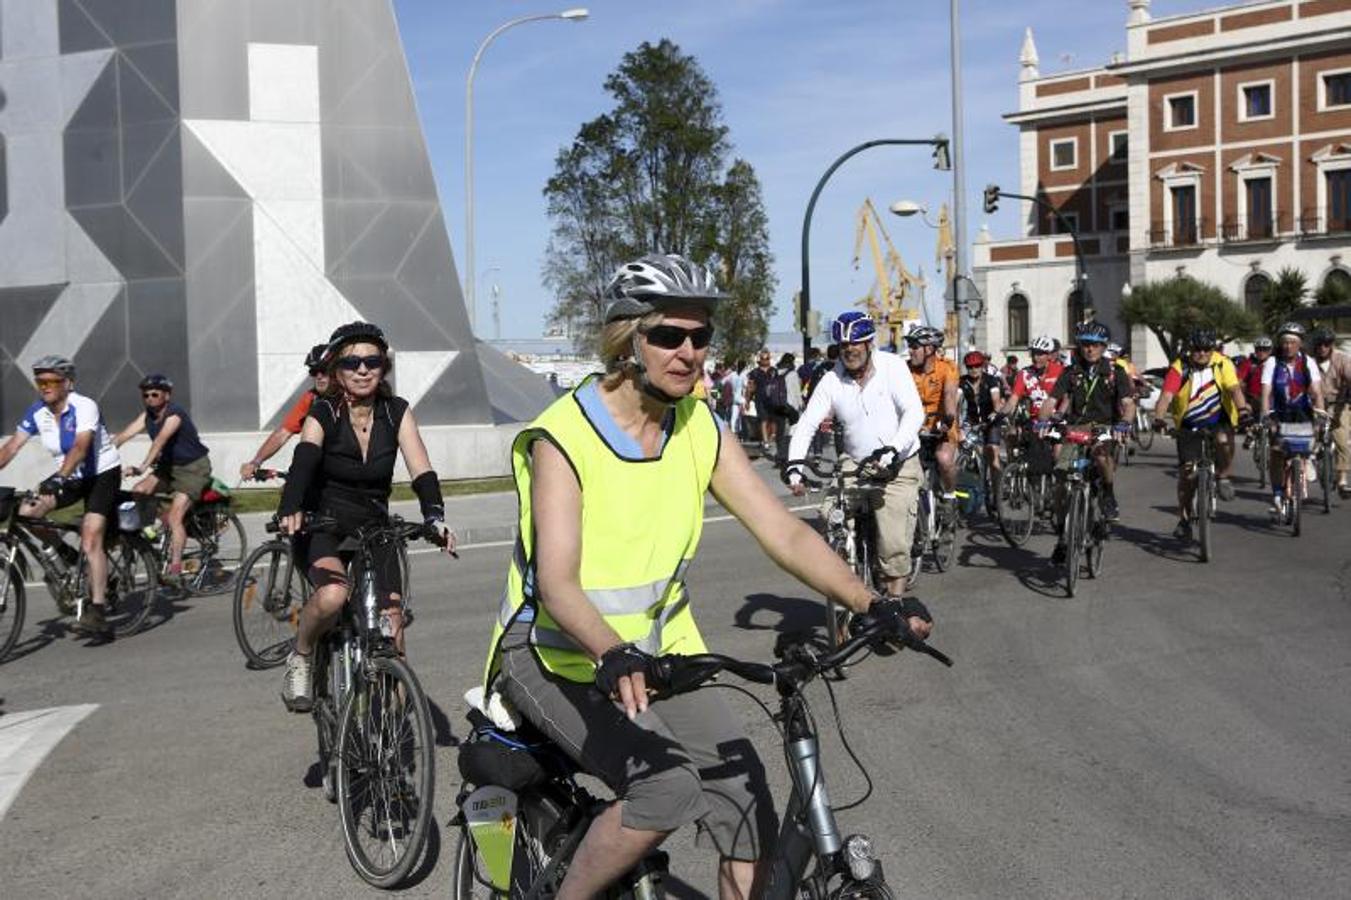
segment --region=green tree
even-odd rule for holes
[[[772,309],[772,260],[768,248],[768,223],[754,169],[742,159],[726,165],[730,146],[716,89],[694,58],[666,39],[654,44],[645,42],[625,56],[603,85],[615,104],[611,110],[582,125],[572,143],[557,154],[554,173],[543,189],[553,229],[543,269],[544,284],[555,294],[551,320],[568,325],[579,348],[593,346],[605,305],[603,287],[621,261],[647,253],[678,253],[713,268],[723,276],[723,286],[734,298],[718,318],[719,346],[725,350],[762,344]]]
[[[1198,327],[1212,328],[1222,340],[1247,339],[1256,335],[1260,327],[1259,319],[1215,286],[1182,275],[1161,281],[1145,283],[1135,287],[1123,303],[1122,317],[1129,325],[1143,325],[1156,337],[1169,359],[1176,358],[1187,333]]]
[[[1262,296],[1262,324],[1266,333],[1274,335],[1280,326],[1290,319],[1290,314],[1303,306],[1308,295],[1307,278],[1301,270],[1287,266],[1278,272],[1276,280],[1267,286]]]

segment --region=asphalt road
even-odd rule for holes
[[[920,585],[938,620],[933,642],[958,659],[951,671],[910,654],[866,661],[837,690],[847,736],[877,783],[869,803],[841,815],[844,828],[873,836],[898,897],[1345,897],[1351,885],[1351,652],[1347,508],[1310,515],[1302,539],[1270,529],[1255,484],[1240,482],[1240,499],[1221,508],[1215,564],[1204,565],[1170,540],[1171,450],[1163,443],[1122,475],[1123,521],[1107,550],[1104,574],[1071,600],[1047,580],[1051,536],[1036,536],[1025,550],[1009,550],[991,528],[979,526],[965,536],[959,568]],[[307,717],[286,715],[279,701],[280,671],[248,672],[234,643],[227,596],[174,602],[147,632],[109,646],[91,648],[43,623],[52,611],[39,590],[31,600],[24,655],[0,667],[0,788],[6,776],[6,735],[32,711],[96,703],[41,761],[0,822],[0,894],[11,897],[356,896],[368,893],[345,862],[336,811],[312,784],[313,729]],[[467,549],[458,562],[428,555],[415,557],[419,617],[408,642],[411,659],[434,703],[440,739],[436,820],[445,824],[459,785],[451,736],[464,733],[462,692],[478,678],[509,548]],[[819,622],[820,603],[770,564],[736,522],[711,521],[690,580],[701,623],[713,647],[766,659],[777,632]],[[857,799],[864,783],[840,747],[825,694],[815,691],[833,800]],[[713,864],[683,834],[670,842],[676,897],[711,893]],[[412,896],[446,895],[455,834],[440,828]],[[735,698],[783,796],[785,781],[772,729],[748,702]]]

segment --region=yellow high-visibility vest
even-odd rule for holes
[[[720,449],[720,431],[707,404],[688,396],[676,403],[673,430],[659,457],[634,461],[617,455],[588,417],[576,395],[582,384],[545,410],[512,444],[513,466],[519,507],[518,536],[485,672],[485,684],[496,674],[500,637],[516,618],[527,615],[532,623],[530,640],[543,666],[552,674],[578,682],[592,681],[595,664],[557,625],[537,597],[534,567],[534,529],[531,505],[531,448],[537,440],[548,440],[566,457],[578,480],[582,493],[580,584],[588,598],[621,638],[652,654],[707,652],[693,616],[684,583],[685,572],[696,551],[702,531],[704,501]]]

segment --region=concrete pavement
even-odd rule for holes
[[[1164,442],[1122,475],[1123,521],[1107,548],[1104,573],[1066,600],[1046,562],[1053,539],[1042,533],[1014,551],[986,524],[964,533],[957,569],[922,581],[921,594],[939,619],[934,642],[958,660],[951,671],[909,654],[865,661],[836,689],[845,733],[876,784],[868,803],[840,815],[843,828],[874,837],[896,896],[999,897],[1320,898],[1344,896],[1351,881],[1351,705],[1346,702],[1351,636],[1347,507],[1310,515],[1301,539],[1269,528],[1256,486],[1240,480],[1238,501],[1221,506],[1214,564],[1204,565],[1171,540],[1171,445]],[[45,623],[52,609],[33,596],[23,656],[0,666],[0,735],[11,714],[97,703],[32,773],[0,824],[0,893],[17,897],[367,896],[344,859],[336,813],[313,784],[313,726],[280,708],[280,671],[248,672],[234,643],[227,597],[172,602],[143,634],[100,648],[87,647]],[[451,736],[463,733],[461,693],[478,678],[510,548],[467,550],[460,560],[417,557],[418,621],[409,638],[410,657],[434,704],[439,737],[437,821],[445,825],[459,784]],[[820,600],[772,565],[736,522],[711,523],[689,580],[710,645],[749,658],[767,658],[777,633],[820,623]],[[862,795],[864,783],[840,745],[826,694],[812,691],[833,801],[843,805]],[[712,865],[686,833],[672,838],[673,897],[713,894]],[[767,766],[780,804],[787,788],[773,729],[747,700],[729,692]],[[455,838],[439,828],[424,873],[407,894],[445,896]]]

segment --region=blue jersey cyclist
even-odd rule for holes
[[[1316,417],[1326,417],[1320,369],[1315,361],[1303,351],[1305,328],[1297,322],[1287,322],[1280,327],[1276,337],[1275,353],[1266,359],[1261,370],[1261,408],[1264,419],[1273,424],[1310,422]],[[1273,492],[1272,515],[1279,517],[1285,514],[1284,475],[1285,458],[1280,441],[1273,441],[1270,456],[1270,475]]]
[[[92,634],[110,634],[104,615],[108,564],[103,544],[108,522],[115,517],[121,465],[117,449],[110,438],[96,401],[73,390],[77,368],[67,358],[55,355],[42,357],[31,367],[40,399],[28,408],[11,438],[0,449],[0,469],[7,465],[30,438],[36,437],[56,462],[56,471],[41,483],[38,497],[25,503],[19,512],[28,517],[42,517],[52,510],[85,500],[85,514],[81,523],[81,542],[88,561],[91,603],[83,607],[77,627]]]
[[[211,483],[211,465],[207,448],[200,439],[196,427],[187,411],[172,400],[173,382],[162,373],[144,376],[139,385],[145,409],[115,437],[118,447],[144,431],[152,442],[141,465],[127,468],[125,474],[132,476],[146,475],[131,488],[137,494],[166,493],[171,495],[165,520],[171,532],[170,559],[164,578],[171,584],[181,576],[183,551],[187,538],[185,519],[188,511]]]
[[[715,691],[691,692],[649,704],[647,686],[655,654],[701,652],[704,647],[683,578],[699,543],[708,490],[744,524],[779,566],[853,610],[905,616],[919,635],[929,633],[918,602],[878,601],[810,527],[787,511],[755,472],[738,442],[720,428],[708,406],[692,397],[713,333],[711,311],[723,297],[704,268],[675,255],[650,255],[620,267],[608,286],[600,356],[607,369],[557,400],[518,437],[512,449],[520,508],[518,541],[491,646],[487,687],[501,695],[587,772],[604,780],[618,799],[590,824],[557,895],[563,900],[596,896],[675,830],[696,821],[721,857],[719,880],[722,896],[751,896],[775,825],[763,768],[736,719]]]

